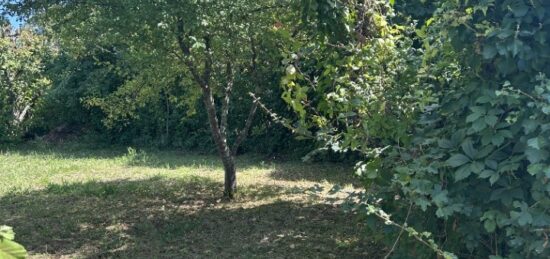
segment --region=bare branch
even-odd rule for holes
[[[395,241],[389,252],[384,256],[384,259],[387,259],[392,254],[396,247],[402,235],[405,230],[406,229],[402,228],[401,229],[398,235],[398,236]],[[409,217],[412,209],[413,203],[411,203],[408,209],[405,220],[403,226],[407,226]]]
[[[315,137],[309,132],[304,132],[299,130],[291,125],[291,122],[279,116],[279,115],[272,111],[268,108],[261,102],[260,98],[256,97],[254,93],[249,93],[249,94],[262,110],[268,114],[271,118],[272,121],[279,124],[288,129],[293,133],[299,133],[302,137],[309,138],[313,139]]]
[[[220,123],[221,133],[226,136],[227,132],[228,123],[227,122],[229,110],[230,99],[233,86],[234,82],[234,75],[233,68],[231,62],[228,62],[226,66],[227,82],[225,89],[224,96],[222,103],[221,112],[221,121]]]
[[[258,107],[258,101],[254,100],[252,105],[250,108],[244,127],[239,134],[233,146],[232,153],[233,157],[237,155],[238,149],[239,147],[246,138],[250,129]]]

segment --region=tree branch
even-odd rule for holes
[[[205,64],[203,77],[205,80],[209,80],[211,75],[213,62],[212,59],[212,54],[211,37],[210,35],[206,35],[205,37],[204,35],[205,45]]]
[[[201,88],[207,87],[208,82],[206,82],[205,78],[202,78],[195,67],[195,64],[189,59],[192,58],[190,47],[189,47],[184,38],[185,33],[183,20],[179,19],[177,23],[176,30],[176,37],[179,47],[183,54],[182,60],[187,67],[191,73],[194,79]]]
[[[281,117],[277,114],[272,111],[268,108],[262,103],[261,102],[260,98],[256,97],[254,93],[249,93],[249,94],[262,110],[270,116],[272,121],[279,124],[288,129],[293,133],[297,133],[306,138],[315,139],[314,135],[309,132],[300,131],[300,130],[292,126],[290,121],[287,120]]]
[[[239,147],[246,138],[250,129],[258,107],[258,102],[256,99],[252,101],[254,102],[250,108],[247,119],[246,120],[244,128],[242,129],[235,142],[232,149],[232,155],[236,157],[238,150]]]
[[[227,82],[225,89],[224,96],[222,103],[221,114],[221,120],[220,124],[221,132],[223,135],[227,136],[227,131],[228,125],[227,121],[228,117],[230,100],[232,90],[234,82],[234,77],[233,68],[231,62],[229,61],[226,66]]]

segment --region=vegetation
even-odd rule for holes
[[[0,111],[0,140],[6,140],[9,138],[20,136],[24,129],[29,116],[38,104],[40,99],[45,93],[50,85],[50,81],[44,72],[46,63],[53,53],[53,49],[48,46],[48,40],[43,36],[35,33],[29,29],[23,29],[15,30],[9,25],[2,25],[0,22],[0,50],[2,54],[0,57],[0,100],[2,104]]]
[[[447,258],[546,258],[550,256],[550,134],[550,55],[548,45],[550,4],[543,0],[385,0],[147,1],[141,0],[45,1],[1,0],[4,14],[26,18],[26,25],[14,29],[4,17],[0,45],[0,141],[10,144],[5,149],[4,188],[0,183],[0,200],[11,214],[6,223],[13,226],[35,254],[38,246],[49,241],[32,235],[20,218],[29,218],[41,204],[55,204],[53,215],[75,210],[62,202],[68,199],[79,204],[87,215],[74,215],[74,226],[89,221],[89,235],[107,235],[107,239],[83,237],[81,243],[91,245],[93,250],[70,248],[62,255],[110,257],[146,255],[136,244],[154,242],[151,257],[208,256],[207,250],[223,257],[255,257],[269,252],[258,247],[221,246],[218,250],[186,242],[228,243],[205,238],[200,222],[162,211],[179,211],[214,220],[226,219],[241,207],[257,208],[279,198],[289,210],[301,213],[331,200],[350,213],[324,215],[337,222],[326,231],[359,231],[355,221],[337,221],[344,215],[359,217],[369,241],[380,252],[365,254],[369,247],[358,242],[331,255],[384,257]],[[354,163],[360,190],[352,186],[341,188],[345,174],[321,184],[317,182],[329,174],[315,167],[293,164],[285,169],[257,167],[258,160],[249,158],[260,155],[269,157]],[[208,174],[188,164],[205,158],[189,152],[217,153],[223,168],[223,191],[219,189],[220,175]],[[157,236],[145,236],[127,227],[151,211],[155,222],[169,222]],[[246,240],[263,240],[246,218],[264,213],[259,208],[251,213],[239,211],[237,225]],[[275,176],[280,170],[285,177],[301,178],[309,175],[317,180],[290,187]],[[37,143],[90,142],[93,146],[30,146],[24,141]],[[330,252],[290,250],[284,256],[330,256]],[[105,209],[120,206],[124,212],[109,226]],[[306,231],[319,241],[338,238],[320,235],[311,224]],[[75,227],[60,232],[61,240],[80,230]],[[87,213],[97,210],[104,210],[96,223]],[[95,232],[112,225],[117,235]],[[221,226],[222,237],[232,236],[231,227]],[[237,193],[237,164],[242,166],[239,174],[240,187]],[[216,191],[223,192],[224,202],[217,202]],[[40,197],[37,205],[23,197]],[[183,238],[188,230],[198,239]],[[354,241],[366,237],[354,232]],[[117,150],[119,145],[138,148]],[[10,207],[21,202],[25,208]],[[183,153],[162,150],[188,150]]]
[[[27,254],[26,250],[19,244],[13,241],[15,235],[12,228],[7,226],[0,226],[0,257],[9,259],[14,258],[26,258]]]
[[[382,251],[362,234],[361,221],[352,221],[331,203],[327,193],[313,195],[311,188],[331,188],[335,183],[347,190],[356,190],[357,182],[348,174],[338,173],[351,168],[329,163],[306,165],[296,161],[280,162],[269,162],[260,157],[246,156],[238,158],[240,186],[239,193],[231,203],[223,202],[219,193],[223,190],[223,166],[215,156],[175,151],[161,151],[115,148],[102,148],[71,144],[56,146],[37,144],[27,144],[23,146],[3,148],[0,157],[0,169],[7,180],[0,182],[0,215],[5,223],[15,226],[19,241],[27,246],[32,258],[84,257],[162,258],[181,257],[253,257],[269,255],[275,258],[297,257],[377,257]]]

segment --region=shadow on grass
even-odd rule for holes
[[[72,143],[60,145],[55,145],[40,143],[31,143],[17,146],[0,148],[0,153],[8,152],[25,156],[50,156],[60,159],[101,159],[119,161],[130,167],[141,167],[171,169],[177,169],[183,167],[187,167],[214,170],[223,170],[220,159],[214,155],[207,155],[174,150],[170,151],[147,150],[119,147],[96,147]],[[353,167],[335,163],[303,163],[299,161],[273,162],[266,163],[258,157],[250,156],[242,156],[237,158],[237,170],[245,170],[253,168],[262,168],[273,169],[269,176],[276,180],[299,181],[303,180],[319,182],[326,181],[330,183],[342,185],[352,184],[357,185],[359,181],[350,177],[353,171]]]
[[[59,185],[51,184],[46,189],[22,194],[13,193],[0,198],[0,217],[4,223],[15,227],[18,241],[25,245],[30,253],[41,257],[118,258],[246,258],[256,257],[289,258],[353,258],[376,257],[377,249],[361,236],[361,228],[352,218],[333,206],[281,200],[266,204],[265,199],[300,191],[272,186],[259,186],[242,189],[242,194],[236,201],[229,203],[219,202],[217,194],[221,192],[219,183],[199,177],[177,180],[156,177],[151,179],[135,181],[91,182]]]
[[[306,181],[321,182],[325,181],[334,184],[342,185],[342,186],[350,184],[356,186],[360,186],[360,182],[359,179],[352,177],[353,172],[353,168],[350,166],[332,163],[292,163],[290,164],[281,164],[276,166],[276,169],[271,172],[269,176],[274,179],[280,180],[297,181]]]
[[[9,153],[24,156],[35,156],[51,157],[62,160],[85,159],[119,161],[131,167],[142,167],[168,169],[177,169],[183,167],[204,168],[214,170],[222,170],[222,164],[219,158],[213,154],[204,154],[174,150],[152,150],[120,146],[96,146],[85,144],[72,143],[56,144],[49,144],[41,142],[33,142],[11,146],[0,146],[0,154],[5,153]],[[239,159],[239,165],[243,168],[248,168],[253,165],[250,159]]]

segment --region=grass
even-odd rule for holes
[[[75,145],[54,146],[26,145],[27,146],[0,148],[0,224],[14,226],[17,241],[25,245],[32,258],[298,258],[354,258],[377,257],[381,251],[363,235],[363,225],[352,215],[344,213],[324,196],[308,194],[308,189],[321,186],[329,190],[335,183],[352,190],[355,182],[348,167],[332,164],[305,164],[297,162],[267,162],[258,157],[240,157],[237,162],[239,170],[238,174],[239,194],[233,202],[221,201],[223,172],[216,156],[170,151],[137,151],[133,149],[107,148],[92,148]]]

